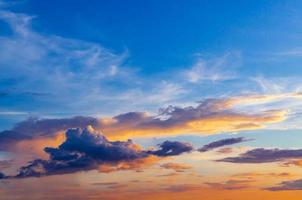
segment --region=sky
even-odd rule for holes
[[[50,1],[28,0],[0,0],[0,199],[10,200],[41,199],[51,200],[88,199],[125,200],[129,199],[218,200],[264,199],[269,200],[294,200],[302,198],[302,108],[302,24],[302,1],[266,0],[242,1],[190,0],[143,1],[135,0],[117,1],[89,0],[54,0]]]

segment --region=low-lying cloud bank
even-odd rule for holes
[[[60,174],[65,174],[88,170],[99,169],[102,171],[102,165],[106,166],[111,165],[119,165],[120,163],[137,161],[144,162],[144,159],[148,160],[151,156],[162,157],[173,156],[192,151],[193,147],[187,143],[166,141],[159,145],[159,149],[146,151],[141,149],[141,148],[130,140],[124,142],[118,141],[111,142],[103,135],[99,132],[95,130],[90,126],[89,126],[83,130],[79,128],[75,129],[69,129],[66,133],[66,140],[57,148],[46,147],[44,150],[49,156],[49,160],[37,159],[32,161],[26,166],[21,167],[18,174],[14,176],[6,176],[2,173],[0,178],[16,178],[37,177]],[[123,169],[130,169],[128,168],[120,168]]]
[[[281,95],[242,96],[219,99],[208,99],[201,102],[196,106],[181,107],[175,106],[170,106],[161,110],[160,115],[153,115],[143,112],[129,112],[108,118],[82,117],[84,116],[70,118],[56,119],[41,119],[31,118],[22,122],[17,124],[14,128],[0,132],[0,150],[12,150],[19,141],[29,141],[37,139],[54,137],[70,128],[84,128],[90,124],[97,130],[101,130],[107,138],[114,139],[123,140],[134,137],[151,136],[163,136],[187,134],[215,134],[225,132],[233,132],[247,130],[252,130],[262,128],[269,124],[280,122],[286,119],[287,111],[283,110],[270,110],[250,112],[245,112],[241,109],[237,109],[238,106],[246,106],[263,103],[269,103],[275,101],[280,101],[286,98],[300,98],[302,94],[285,94]]]

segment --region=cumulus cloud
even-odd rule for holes
[[[218,160],[217,161],[221,162],[242,163],[262,163],[275,162],[284,161],[290,159],[297,159],[302,158],[302,149],[293,149],[295,150],[288,149],[282,150],[284,149],[270,149],[258,148],[246,152],[236,157],[229,157]]]
[[[26,166],[21,167],[18,174],[7,178],[16,178],[37,177],[51,175],[71,173],[88,170],[97,169],[102,172],[106,172],[129,169],[137,169],[146,162],[154,161],[153,156],[162,157],[178,155],[192,150],[192,146],[186,143],[166,141],[159,145],[159,150],[147,151],[143,150],[137,145],[130,140],[124,142],[120,141],[110,141],[103,135],[99,132],[95,130],[90,126],[89,126],[83,130],[79,128],[75,129],[69,129],[66,133],[66,139],[58,148],[47,147],[43,150],[49,155],[49,160],[37,159],[32,161]]]
[[[198,151],[203,152],[209,151],[223,146],[231,145],[247,141],[249,141],[243,137],[239,137],[237,138],[229,138],[216,141],[205,145],[199,149],[198,150]]]
[[[287,116],[287,110],[272,110],[249,112],[245,112],[236,108],[242,106],[278,101],[287,98],[300,98],[301,94],[284,94],[280,95],[245,96],[216,99],[207,99],[201,102],[196,106],[178,107],[180,106],[170,106],[160,110],[160,115],[152,115],[145,112],[130,112],[117,115],[113,117],[102,117],[98,118],[92,117],[78,117],[58,119],[39,119],[31,118],[18,124],[12,129],[1,132],[0,137],[0,149],[6,149],[13,148],[16,143],[25,140],[33,140],[39,138],[46,138],[53,137],[57,134],[70,128],[78,127],[83,128],[88,125],[92,125],[95,129],[100,130],[109,138],[123,140],[133,137],[178,135],[185,134],[215,134],[225,132],[233,132],[247,130],[252,130],[262,128],[271,123],[277,123],[285,120]]]
[[[0,132],[0,150],[9,150],[15,148],[15,144],[21,141],[28,140],[33,140],[39,138],[44,138],[53,137],[60,131],[64,131],[68,129],[77,127],[84,128],[89,125],[96,126],[98,125],[98,119],[91,117],[72,117],[74,118],[58,119],[44,119],[30,118],[22,122],[18,123],[10,130]]]

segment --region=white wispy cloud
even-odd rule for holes
[[[204,81],[211,81],[213,82],[227,80],[232,79],[236,77],[236,72],[233,68],[238,67],[240,60],[241,57],[239,52],[232,52],[224,55],[223,56],[210,59],[206,59],[201,55],[197,55],[197,59],[196,61],[190,69],[185,71],[184,72],[186,78],[189,82],[196,83]]]

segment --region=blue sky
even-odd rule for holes
[[[237,200],[267,199],[282,200],[302,198],[302,139],[301,135],[302,125],[302,1],[294,0],[168,0],[162,1],[118,0],[0,0],[0,196],[6,199],[50,199],[93,199],[97,198],[109,200],[147,199],[202,199],[217,200],[228,199]]]
[[[26,1],[2,2],[1,12],[22,13],[18,16],[2,17],[0,22],[3,53],[5,49],[11,49],[10,53],[1,55],[1,98],[0,117],[2,129],[11,127],[17,122],[30,116],[39,117],[68,117],[78,115],[101,116],[110,116],[129,111],[146,111],[157,114],[158,109],[171,105],[187,106],[207,98],[216,98],[248,94],[266,94],[296,92],[300,90],[300,64],[302,52],[300,41],[301,24],[300,1],[237,1],[231,4],[226,1],[152,1],[148,2],[134,1],[121,2],[89,1],[54,1],[50,4],[46,1]],[[95,69],[87,69],[89,64]],[[83,57],[77,54],[82,50]],[[17,63],[12,60],[16,56]],[[19,43],[19,48],[13,45]],[[35,56],[39,51],[41,55]]]

